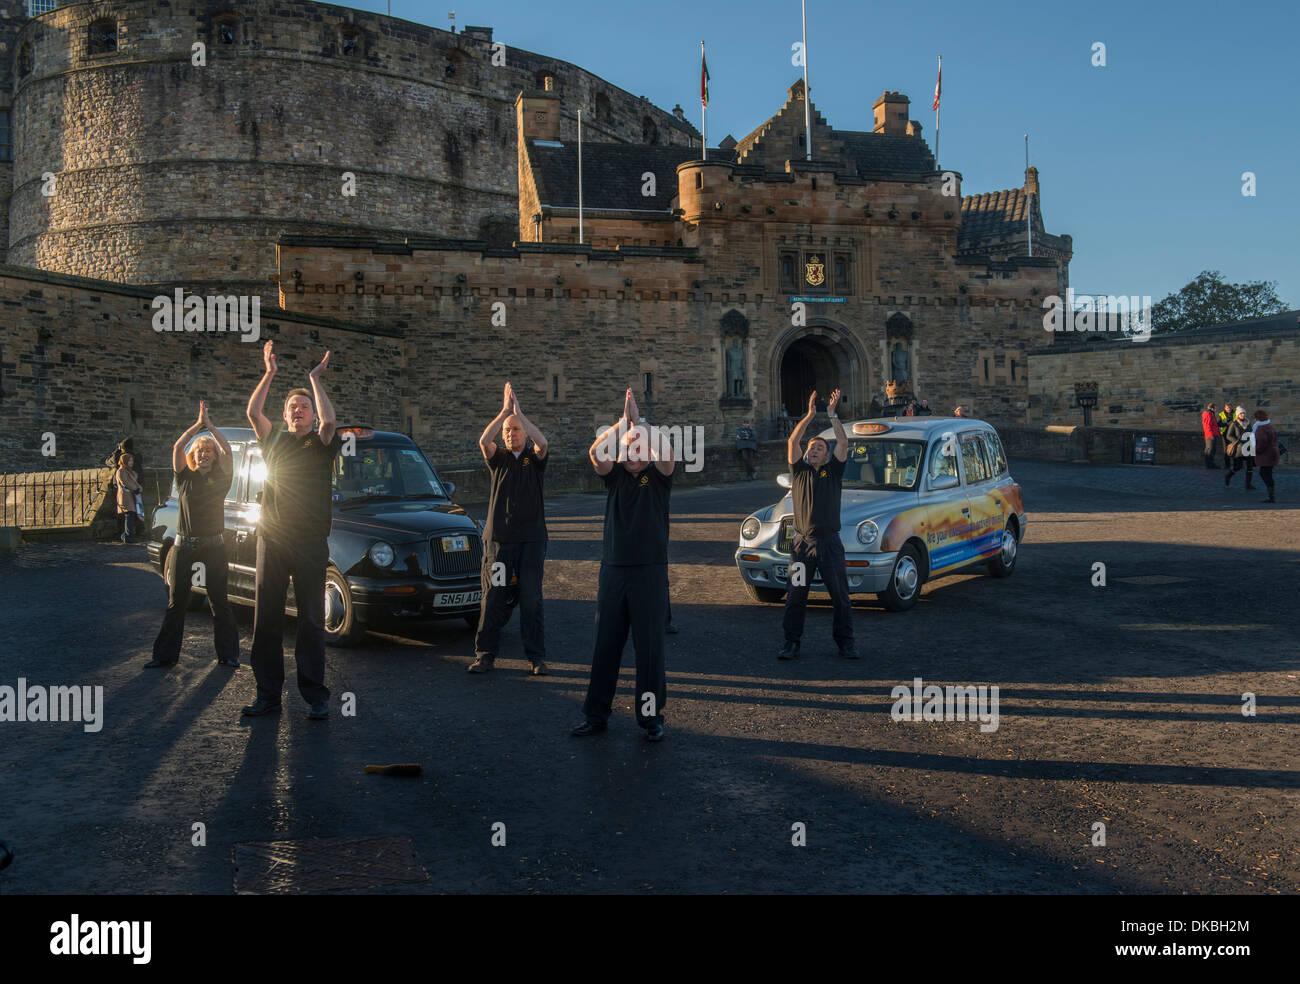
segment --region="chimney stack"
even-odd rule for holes
[[[894,135],[906,135],[908,131],[910,101],[908,97],[897,92],[885,91],[873,104],[875,122],[873,132]]]

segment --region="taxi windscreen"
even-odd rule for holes
[[[387,498],[449,497],[423,455],[415,448],[404,445],[386,445],[357,441],[354,455],[338,455],[335,460],[333,487],[334,500],[343,502],[380,497]]]
[[[911,490],[916,488],[925,445],[919,441],[871,438],[867,439],[850,440],[842,485],[846,489],[898,489]]]

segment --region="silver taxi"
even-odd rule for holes
[[[888,609],[901,612],[914,606],[926,581],[977,564],[985,564],[992,575],[1005,578],[1013,572],[1027,523],[1021,488],[1009,474],[1006,454],[996,430],[984,420],[950,417],[906,417],[856,421],[845,427],[849,445],[842,485],[840,537],[844,547],[850,594],[876,594]],[[786,594],[794,512],[790,493],[781,500],[750,515],[742,522],[735,561],[750,598],[762,603],[779,603]],[[833,452],[836,440],[832,429],[819,433]],[[810,583],[811,590],[825,590],[819,571]],[[791,477],[787,472],[776,479],[782,488],[791,488]]]

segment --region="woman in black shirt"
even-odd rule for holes
[[[230,487],[232,476],[230,444],[208,419],[206,403],[200,402],[199,418],[174,444],[172,458],[179,503],[177,538],[170,557],[169,598],[165,618],[153,649],[153,657],[145,668],[171,667],[177,663],[183,636],[184,623],[192,586],[199,585],[205,587],[214,617],[214,639],[218,664],[237,668],[239,645],[237,626],[227,597],[228,566],[226,550],[222,537],[224,526],[224,501]],[[201,429],[211,433],[198,438],[187,454],[184,447]]]

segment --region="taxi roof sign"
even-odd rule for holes
[[[352,434],[357,439],[365,440],[373,437],[374,429],[367,427],[350,426],[338,429],[338,434]]]
[[[861,436],[866,435],[882,434],[892,430],[891,425],[877,422],[860,422],[853,425],[852,430],[853,434]]]

